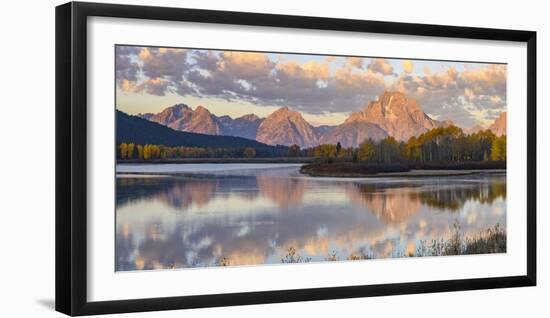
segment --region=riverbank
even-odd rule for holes
[[[454,176],[459,176],[481,174],[505,174],[507,170],[500,165],[486,164],[464,164],[461,168],[456,165],[447,167],[438,164],[422,165],[392,164],[386,165],[380,164],[343,162],[344,163],[318,163],[306,164],[300,168],[300,173],[314,177],[415,177],[431,177]]]
[[[126,177],[129,175],[182,175],[194,173],[214,173],[236,171],[250,171],[272,169],[293,167],[297,169],[303,164],[297,163],[221,163],[187,163],[185,164],[117,164],[116,169],[117,175]]]
[[[261,158],[189,158],[167,159],[139,160],[140,159],[122,160],[117,160],[117,164],[186,164],[209,163],[286,163],[306,164],[315,162],[315,158],[305,157],[275,157],[271,158],[263,157]]]

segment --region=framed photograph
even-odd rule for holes
[[[56,309],[68,316],[451,291],[536,285],[536,32],[526,31],[171,8],[72,2],[56,7]]]

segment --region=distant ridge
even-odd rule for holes
[[[123,142],[141,144],[153,144],[169,146],[174,146],[224,148],[243,148],[250,147],[256,149],[257,156],[272,156],[286,154],[288,148],[284,146],[272,146],[261,143],[257,141],[239,137],[210,135],[178,131],[172,129],[163,125],[135,116],[130,115],[118,110],[116,112],[116,140],[117,144]]]
[[[175,130],[189,132],[212,135],[221,135],[241,137],[249,139],[256,139],[256,132],[263,119],[253,114],[248,114],[235,119],[228,116],[223,116],[219,117],[214,115],[206,108],[199,105],[194,110],[185,104],[181,103],[166,108],[160,112],[155,114],[151,113],[139,114],[137,116],[163,125],[171,128]]]

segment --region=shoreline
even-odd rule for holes
[[[485,174],[492,175],[506,175],[506,169],[481,169],[459,170],[440,170],[418,169],[414,169],[406,172],[382,172],[369,174],[353,173],[339,173],[329,174],[308,172],[300,171],[300,173],[311,177],[324,177],[347,178],[380,178],[395,177],[393,178],[402,177],[414,178],[423,177],[445,177],[460,176],[481,175]]]
[[[351,162],[344,162],[342,163],[316,163],[303,165],[300,169],[300,173],[313,177],[324,177],[363,178],[367,177],[371,178],[382,177],[435,177],[458,176],[485,174],[506,174],[506,164],[502,162],[451,162],[415,163],[393,163],[383,164],[379,163]]]
[[[274,158],[263,157],[259,158],[190,158],[168,159],[140,160],[135,159],[129,160],[117,160],[116,165],[123,164],[185,164],[215,163],[221,164],[242,163],[263,163],[270,164],[268,163],[276,164],[274,163],[289,164],[293,163],[298,164],[314,163],[315,158],[303,157],[282,157]]]
[[[116,172],[116,176],[145,175],[151,175],[178,176],[190,174],[203,174],[235,171],[244,170],[269,169],[291,167],[299,168],[304,164],[294,163],[250,163],[245,166],[241,163],[187,163],[174,168],[169,164],[135,164],[117,165]]]

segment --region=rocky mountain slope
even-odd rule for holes
[[[212,114],[204,106],[199,106],[194,110],[185,104],[177,104],[167,108],[156,114],[149,113],[143,114],[138,114],[137,116],[169,127],[175,130],[212,135],[223,135],[241,137],[251,139],[255,139],[256,131],[262,120],[257,116],[253,114],[245,115],[234,120],[229,116],[223,116],[219,117]]]
[[[388,136],[387,132],[381,128],[376,124],[364,121],[350,121],[337,126],[329,132],[320,138],[320,143],[325,144],[329,143],[334,144],[340,142],[343,147],[357,147],[362,142],[370,138],[376,141],[380,140]]]
[[[313,126],[310,125],[302,116],[299,112],[293,111],[286,107],[282,107],[267,117],[259,126],[256,136],[256,140],[271,145],[289,145],[296,144],[303,148],[318,145],[318,135]]]
[[[403,94],[398,92],[385,92],[379,96],[377,101],[370,102],[364,109],[358,112],[352,113],[344,123],[347,124],[354,122],[366,122],[378,125],[382,129],[389,135],[400,141],[405,141],[413,136],[417,136],[429,130],[437,127],[450,125],[453,123],[448,121],[440,122],[431,118],[425,113],[421,109],[416,100],[408,98]]]
[[[263,119],[253,114],[249,114],[233,119],[229,116],[225,116],[217,117],[217,121],[220,127],[220,135],[236,136],[251,139],[256,139],[256,135],[259,125],[262,123]]]
[[[507,114],[506,112],[502,112],[495,120],[495,121],[488,126],[476,125],[470,128],[466,129],[464,129],[464,132],[468,134],[476,133],[480,131],[488,129],[492,131],[495,135],[500,136],[505,135],[506,133],[507,128],[507,124],[506,120]]]
[[[495,135],[500,136],[504,135],[506,134],[507,126],[507,114],[506,112],[502,112],[496,120],[488,127]]]
[[[220,128],[208,110],[202,106],[198,106],[195,110],[184,104],[177,104],[167,108],[156,114],[146,113],[148,114],[138,114],[139,117],[164,125],[175,130],[190,132],[213,135],[220,135]]]

